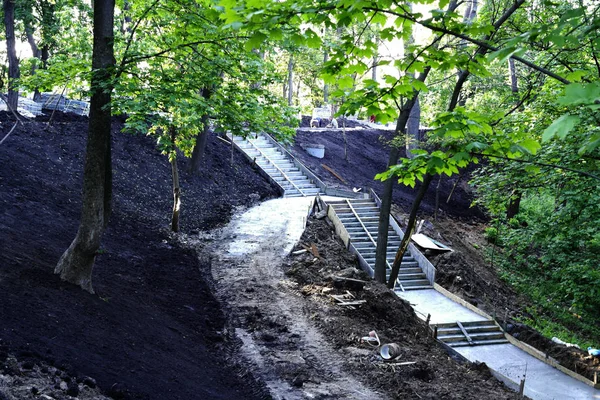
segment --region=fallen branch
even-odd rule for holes
[[[347,184],[347,183],[338,173],[328,166],[324,164],[321,164],[321,166],[332,174],[342,182],[342,183]]]
[[[227,144],[227,145],[231,145],[232,143],[228,140],[225,139],[220,136],[217,135],[216,137],[220,140],[221,140]]]
[[[19,122],[18,120],[13,126],[11,129],[0,142],[0,145],[7,139],[10,134],[14,131],[17,126]]]

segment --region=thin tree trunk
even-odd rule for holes
[[[112,192],[111,153],[111,105],[112,79],[111,70],[115,63],[113,46],[114,0],[94,1],[94,41],[92,63],[92,95],[90,105],[89,128],[84,171],[82,210],[79,228],[75,238],[58,262],[54,272],[60,275],[63,280],[73,283],[92,293],[92,270],[102,236],[110,215]]]
[[[198,133],[195,144],[193,149],[190,167],[190,173],[195,174],[199,174],[201,165],[204,158],[205,151],[210,131],[209,120],[209,116],[207,113],[202,116],[201,121],[203,127]],[[203,98],[208,99],[212,96],[212,91],[204,87],[201,92]]]
[[[511,196],[510,195],[509,203],[507,209],[506,216],[507,220],[509,220],[514,217],[519,213],[520,209],[520,204],[522,197],[522,192],[518,190],[514,190]]]
[[[415,156],[412,154],[412,150],[417,149],[421,138],[419,137],[420,117],[421,112],[419,98],[417,97],[409,115],[409,118],[407,123],[406,146],[406,156],[411,159]]]
[[[394,179],[391,178],[383,182],[383,188],[378,226],[378,236],[376,248],[376,256],[374,276],[375,280],[381,283],[386,283],[387,255],[387,249],[389,222],[393,191]],[[406,128],[411,111],[418,97],[418,92],[414,92],[412,97],[405,102],[401,108],[395,131],[395,136],[406,134]],[[392,147],[389,157],[387,168],[397,163],[399,156],[399,151],[396,147]],[[424,72],[419,76],[418,80],[424,82],[429,74],[430,68],[426,68]]]
[[[328,103],[329,99],[329,87],[327,83],[324,83],[323,90],[323,100],[325,106]],[[323,64],[326,64],[328,60],[329,56],[328,51],[326,48],[324,51]]]
[[[14,24],[15,12],[15,0],[4,0],[3,6],[4,10],[4,18],[6,38],[8,63],[9,63],[8,76],[8,107],[13,110],[16,110],[18,105],[18,89],[16,83],[20,76],[19,63],[16,52],[16,44]]]
[[[518,82],[517,78],[515,62],[512,58],[509,58],[508,62],[511,85],[511,89],[512,93],[518,93],[519,89],[518,88]]]
[[[179,223],[181,200],[180,196],[181,192],[180,187],[179,176],[177,162],[176,151],[174,150],[172,155],[170,158],[170,162],[172,171],[173,189],[173,206],[172,213],[171,228],[173,232],[179,232]],[[171,127],[171,135],[172,143],[175,144],[175,139],[176,131],[174,127]]]
[[[31,48],[33,56],[39,60],[41,65],[42,51],[38,48],[37,44],[33,35],[33,30],[29,24],[27,23],[25,27],[26,37],[27,35],[27,40]],[[35,101],[39,100],[40,96],[39,88],[37,86],[34,90],[33,100]],[[35,75],[37,70],[39,66],[37,62],[34,62],[32,65],[31,72],[32,76]]]
[[[373,55],[372,66],[372,77],[371,77],[373,81],[377,81],[377,69],[378,57],[376,54],[374,57]]]
[[[395,257],[392,267],[391,275],[387,284],[388,288],[393,289],[398,276],[403,257],[408,247],[412,233],[415,227],[416,217],[422,200],[429,187],[432,180],[432,175],[428,174],[423,176],[423,181],[418,191],[412,206],[407,226],[405,233]]]
[[[288,105],[292,107],[293,95],[293,69],[294,65],[293,56],[291,53],[290,56],[288,63],[288,90],[287,97]]]
[[[386,180],[383,184],[383,192],[381,198],[381,203],[379,220],[378,225],[378,236],[376,246],[376,261],[374,271],[374,277],[377,282],[386,284],[387,256],[387,249],[389,221],[392,199],[394,180],[393,178]],[[389,156],[387,168],[389,168],[397,163],[399,155],[399,151],[396,147],[392,147]]]

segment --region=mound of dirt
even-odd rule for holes
[[[291,254],[285,266],[287,275],[298,284],[298,289],[305,297],[305,311],[346,361],[344,369],[350,371],[366,383],[384,393],[391,398],[454,399],[470,398],[485,399],[512,399],[515,395],[491,376],[489,370],[484,365],[460,364],[451,359],[445,351],[437,345],[425,323],[417,317],[409,304],[398,297],[382,285],[368,280],[363,272],[358,270],[355,258],[349,254],[326,220],[311,218],[295,252],[302,254]],[[400,355],[391,362],[384,362],[376,347],[363,340],[372,331],[376,332],[382,344],[389,343],[398,343]],[[345,295],[349,301],[360,302],[353,306],[335,305],[334,296]],[[312,250],[303,252],[307,248]]]
[[[223,331],[225,319],[220,305],[211,292],[209,265],[199,263],[197,254],[179,244],[186,234],[174,236],[167,230],[172,204],[170,165],[149,137],[131,136],[120,133],[122,126],[117,120],[113,124],[113,213],[94,270],[93,279],[96,296],[61,281],[53,272],[54,265],[76,234],[81,204],[81,188],[87,128],[87,122],[54,123],[48,128],[45,122],[24,121],[0,147],[0,305],[0,337],[19,362],[24,358],[65,371],[75,380],[93,377],[102,391],[116,398],[206,399],[261,398],[263,390],[248,371],[237,370],[228,364],[226,356],[236,346]],[[277,195],[275,189],[255,172],[243,156],[236,153],[232,165],[230,147],[211,137],[200,177],[188,174],[184,162],[180,161],[182,196],[181,229],[190,234],[224,225],[235,210]],[[11,115],[0,113],[0,138],[12,128]]]
[[[344,133],[341,129],[333,130],[324,129],[314,130],[297,130],[295,142],[290,152],[327,184],[336,187],[351,190],[355,187],[364,188],[372,188],[381,196],[383,182],[374,180],[377,174],[386,171],[389,155],[389,142],[393,137],[393,131],[371,129],[349,130],[345,132],[346,144],[344,138]],[[477,208],[472,208],[473,194],[467,183],[469,177],[457,175],[448,178],[444,175],[439,182],[437,176],[433,181],[421,207],[422,212],[433,215],[436,207],[444,213],[465,218],[485,219],[483,212]],[[395,203],[408,212],[419,186],[418,182],[414,189],[400,184],[394,185],[393,199]],[[320,144],[324,146],[325,152],[324,158],[320,159],[309,155],[303,148],[308,144]],[[333,170],[342,180],[330,171]],[[405,154],[402,148],[401,157]],[[462,175],[468,175],[467,171]]]

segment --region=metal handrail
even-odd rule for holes
[[[377,243],[372,236],[364,224],[352,205],[351,206],[350,200],[346,199],[346,202],[363,229],[367,234],[372,243],[376,246],[374,247],[377,248]],[[391,271],[392,267],[387,260],[387,248],[386,251],[386,264]],[[404,292],[405,290],[403,286],[399,280],[397,280],[398,285],[399,285],[401,290]]]
[[[278,166],[262,151],[260,149],[256,144],[251,141],[253,140],[248,139],[248,141],[261,155],[279,171],[287,181],[291,183],[298,191],[303,197],[306,197],[306,195]]]

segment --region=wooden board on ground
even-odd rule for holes
[[[440,252],[444,252],[453,251],[452,249],[434,240],[423,234],[415,234],[410,237],[419,247],[429,250],[439,251]]]

